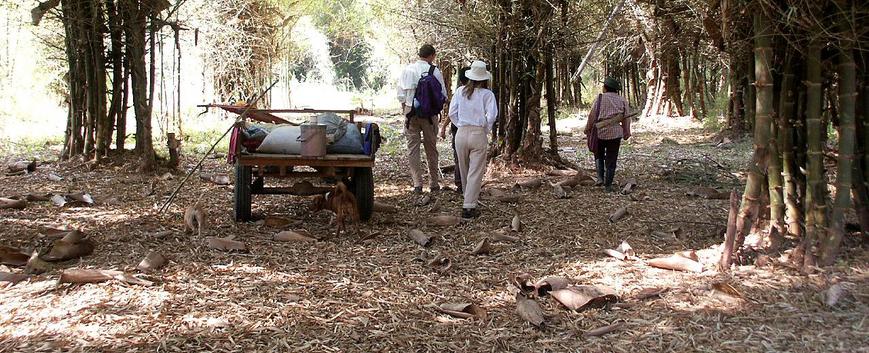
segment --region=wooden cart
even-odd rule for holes
[[[230,161],[235,166],[234,208],[236,221],[245,222],[252,220],[251,209],[253,195],[271,195],[284,194],[306,196],[328,193],[333,187],[316,186],[306,182],[299,182],[290,187],[265,187],[265,179],[284,179],[317,178],[328,184],[332,184],[341,179],[355,195],[360,216],[363,221],[369,220],[373,212],[374,196],[374,187],[373,168],[375,163],[376,145],[371,150],[370,155],[331,154],[321,157],[304,157],[300,155],[249,153],[244,150],[242,143],[243,136],[239,128],[232,130]],[[272,113],[326,113],[347,114],[351,123],[355,123],[354,118],[355,112],[351,110],[273,109],[268,110],[252,109],[245,116],[253,120],[270,123],[290,123]],[[219,105],[209,105],[240,114],[246,107]],[[368,125],[356,124],[363,129]]]

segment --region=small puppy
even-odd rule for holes
[[[185,232],[192,232],[196,231],[201,238],[201,230],[207,226],[207,214],[202,207],[202,206],[197,203],[187,208],[184,215]]]
[[[335,213],[336,217],[337,230],[336,235],[340,235],[345,228],[345,222],[347,218],[354,223],[355,232],[359,234],[359,228],[360,216],[356,204],[356,197],[351,193],[343,182],[339,181],[336,185],[333,191],[325,195],[319,195],[315,197],[311,206],[311,210],[315,212],[323,210],[329,210]]]

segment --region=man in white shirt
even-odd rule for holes
[[[422,175],[420,163],[420,144],[424,146],[430,177],[430,186],[432,191],[440,190],[439,177],[439,170],[437,144],[437,131],[439,116],[431,117],[414,117],[407,118],[405,133],[407,137],[410,168],[415,193],[422,193]],[[426,44],[421,47],[418,52],[419,60],[407,66],[399,79],[397,99],[401,102],[403,115],[409,113],[414,104],[414,99],[416,88],[421,77],[428,73],[436,57],[436,52],[433,46]],[[439,69],[435,68],[433,74],[441,85],[443,96],[447,96],[446,88],[442,73]]]

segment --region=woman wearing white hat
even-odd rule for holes
[[[479,217],[480,212],[476,209],[483,178],[485,174],[487,157],[488,136],[496,120],[498,113],[495,95],[488,87],[491,73],[487,71],[485,62],[475,60],[466,74],[469,83],[457,89],[449,106],[449,118],[458,128],[455,139],[458,161],[464,193],[464,200],[462,208],[462,217],[466,219]]]

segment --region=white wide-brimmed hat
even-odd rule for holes
[[[476,60],[471,65],[469,70],[464,74],[468,79],[476,81],[485,81],[490,80],[492,76],[490,72],[485,68],[487,67],[486,63],[482,61]]]

